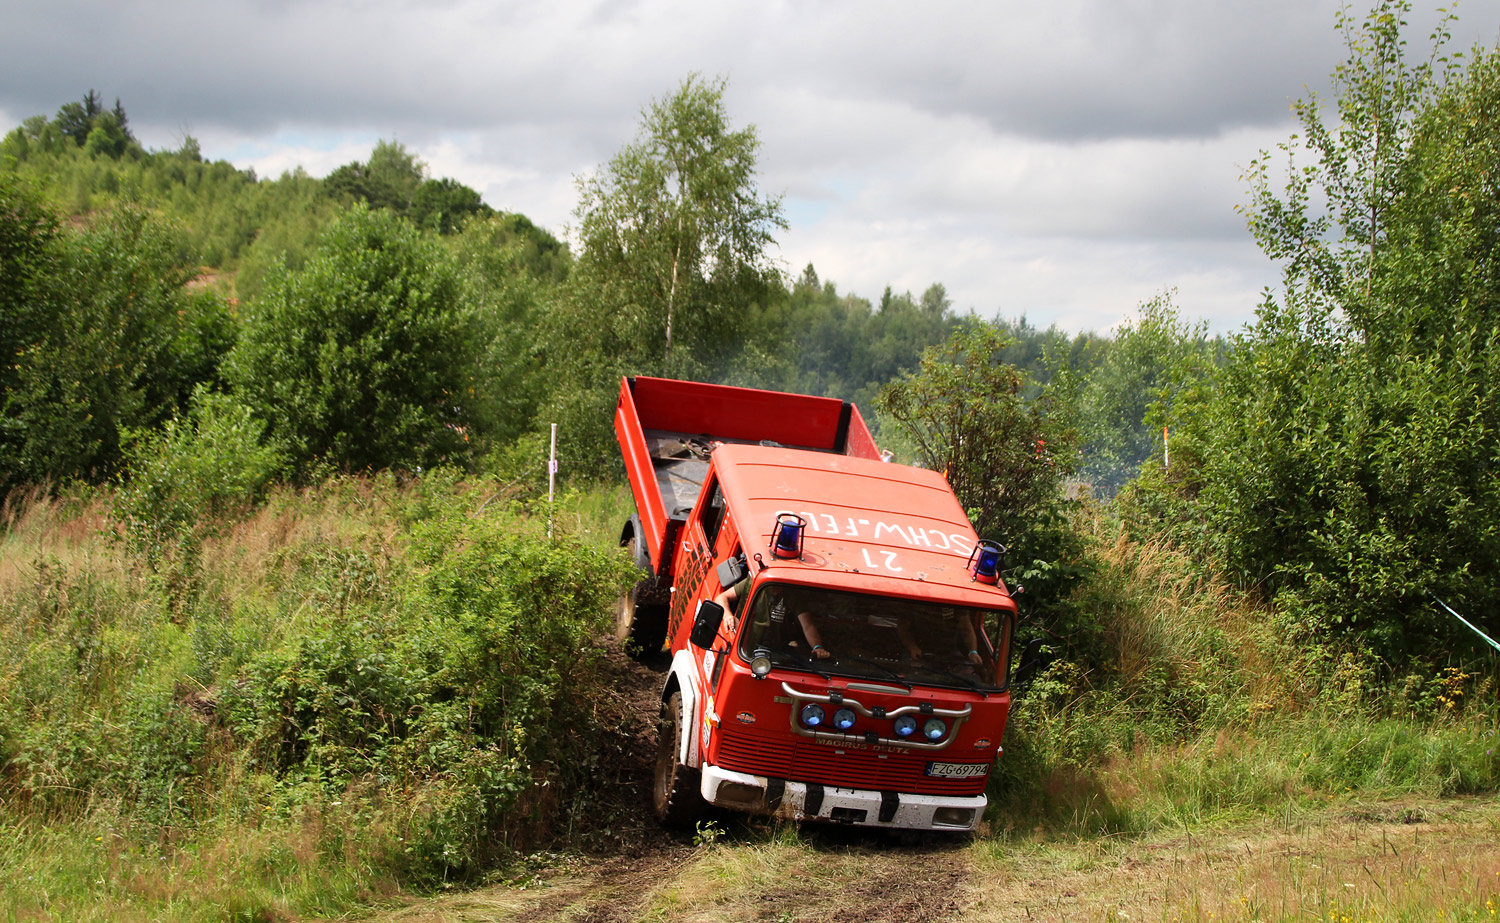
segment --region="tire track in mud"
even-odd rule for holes
[[[952,855],[944,856],[944,868],[932,869],[914,860],[916,856],[907,855],[885,860],[884,866],[873,880],[848,887],[838,895],[838,905],[823,919],[836,923],[908,923],[912,921],[936,921],[954,918],[967,906],[963,896],[970,872],[967,862]]]
[[[613,858],[594,865],[585,877],[559,885],[556,891],[544,895],[538,904],[511,918],[529,923],[629,923],[640,918],[648,905],[656,887],[672,879],[674,871],[688,861],[695,849],[685,846],[675,846],[644,856]]]
[[[851,851],[814,845],[807,852],[808,863],[818,863],[820,852],[832,861],[837,850],[841,875],[818,889],[803,883],[792,883],[766,892],[754,901],[755,913],[742,918],[770,923],[903,923],[957,919],[973,902],[969,885],[972,869],[965,851],[950,844],[914,847],[865,846]]]
[[[506,884],[483,887],[470,892],[410,900],[405,906],[364,918],[379,923],[547,923],[628,923],[643,917],[658,886],[673,880],[675,871],[692,858],[694,847],[672,844],[648,854],[589,860],[572,867],[545,873],[523,885]]]

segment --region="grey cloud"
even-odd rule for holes
[[[565,40],[548,22],[522,22],[495,16],[476,4],[450,4],[456,18],[448,21],[430,7],[383,2],[352,5],[264,4],[258,6],[161,2],[104,5],[64,0],[11,17],[0,46],[0,106],[47,113],[92,86],[124,98],[133,113],[160,105],[163,116],[263,130],[291,123],[333,128],[374,123],[445,127],[567,115],[607,118],[619,112],[618,100],[583,88],[603,78],[599,58],[570,66]],[[57,67],[57,61],[87,62],[87,67]],[[87,24],[81,37],[75,23]]]
[[[819,53],[810,45],[837,32],[835,20],[858,10],[867,14],[848,41],[832,41],[832,65],[813,69],[812,77],[833,94],[903,100],[928,112],[969,114],[1004,132],[1057,139],[1084,139],[1111,136],[1198,136],[1279,119],[1307,80],[1320,78],[1338,44],[1331,28],[1333,0],[1216,4],[1193,2],[1097,2],[1065,0],[1048,4],[1010,3],[969,6],[892,3],[822,5],[823,16],[802,33],[806,54]]]
[[[1280,122],[1292,101],[1326,86],[1328,75],[1345,50],[1334,25],[1339,0],[1233,0],[1224,4],[1185,0],[1056,0],[1047,4],[1011,2],[982,5],[890,3],[823,3],[821,17],[802,33],[801,55],[817,55],[815,44],[839,33],[837,22],[865,13],[859,26],[831,43],[832,65],[799,70],[799,78],[812,81],[830,95],[904,101],[917,108],[941,114],[965,114],[989,123],[996,131],[1064,141],[1117,137],[1209,137],[1228,131]],[[1500,2],[1483,0],[1458,5],[1460,16],[1452,47],[1463,48],[1476,41],[1493,43]],[[1425,55],[1437,12],[1423,9],[1412,13],[1407,34],[1412,55]]]
[[[0,0],[0,109],[14,121],[35,113],[50,114],[91,87],[124,101],[138,135],[153,145],[174,145],[185,131],[243,151],[271,144],[329,154],[395,135],[426,159],[442,146],[445,166],[498,207],[518,209],[553,229],[569,219],[571,176],[602,163],[633,135],[642,105],[671,91],[690,70],[730,77],[727,105],[737,124],[756,123],[762,140],[762,189],[783,193],[800,221],[783,240],[782,256],[798,269],[810,261],[845,288],[871,296],[889,282],[915,291],[942,280],[960,304],[1103,328],[1166,284],[1181,281],[1184,311],[1216,317],[1251,313],[1259,288],[1274,276],[1231,209],[1242,197],[1236,166],[1288,135],[1287,103],[1322,84],[1343,52],[1332,22],[1339,0],[1003,0],[984,4],[951,0],[821,0],[817,3],[590,0],[569,3],[387,0],[115,0]],[[1455,46],[1496,39],[1500,0],[1464,0]],[[1420,53],[1435,13],[1414,14],[1410,48]]]
[[[1220,16],[1217,4],[1178,2],[1117,6],[1107,3],[965,5],[843,2],[777,9],[751,5],[598,4],[591,6],[494,6],[478,3],[208,4],[165,1],[105,4],[63,1],[24,7],[5,29],[2,105],[45,112],[80,94],[89,80],[125,97],[148,96],[182,119],[224,120],[259,129],[295,121],[335,127],[382,117],[394,123],[441,125],[548,119],[558,112],[607,118],[667,91],[690,69],[730,73],[750,86],[801,84],[841,96],[898,99],[937,113],[967,112],[1003,129],[1054,137],[1096,137],[1118,132],[1174,133],[1256,119],[1284,104],[1284,92],[1265,93],[1266,75],[1286,70],[1280,62],[1309,59],[1304,20],[1328,31],[1324,0],[1309,15],[1300,4],[1257,4],[1235,17]],[[89,61],[87,73],[56,67],[58,61]]]
[[[736,86],[786,96],[802,88],[828,99],[897,101],[937,115],[966,115],[1002,132],[1060,140],[1112,137],[1197,137],[1278,120],[1308,82],[1321,82],[1340,50],[1331,25],[1336,0],[1205,3],[1194,0],[1062,0],[1046,4],[838,0],[812,5],[638,3],[496,4],[466,0],[429,4],[382,0],[365,2],[208,4],[176,0],[107,3],[56,0],[47,4],[12,3],[0,44],[0,105],[11,111],[48,112],[94,85],[146,118],[233,124],[248,131],[297,124],[332,129],[382,122],[393,127],[494,127],[510,122],[629,121],[649,98],[667,92],[690,70],[731,74]],[[1488,0],[1476,12],[1492,12],[1497,2]]]

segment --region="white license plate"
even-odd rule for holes
[[[931,777],[957,779],[982,777],[987,774],[989,767],[988,763],[953,763],[931,762],[926,765],[926,775]]]

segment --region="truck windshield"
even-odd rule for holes
[[[750,600],[738,649],[747,661],[763,650],[777,666],[823,673],[911,683],[991,689],[1004,681],[1005,636],[1010,621],[1002,611],[773,583],[762,585]]]

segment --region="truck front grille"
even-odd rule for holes
[[[801,738],[793,740],[752,735],[737,728],[721,725],[714,739],[714,750],[709,757],[715,764],[732,771],[839,787],[929,795],[970,796],[982,794],[986,778],[956,779],[931,778],[925,775],[925,766],[932,760],[963,762],[959,754],[945,751],[941,756],[925,753],[880,752],[848,746],[826,746]]]

